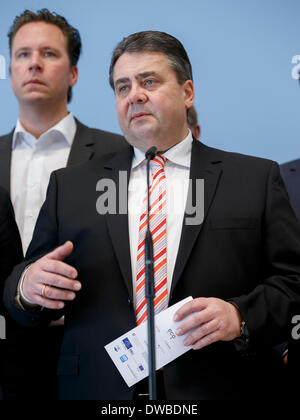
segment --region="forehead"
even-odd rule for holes
[[[57,26],[53,24],[42,22],[30,22],[20,27],[20,29],[16,33],[13,39],[12,44],[12,49],[24,47],[35,47],[44,44],[56,46],[56,48],[62,47],[66,47],[67,41],[65,36],[61,29]]]
[[[164,53],[158,52],[126,52],[122,54],[116,62],[114,68],[114,81],[125,77],[130,78],[134,78],[140,74],[148,72],[154,72],[158,74],[162,74],[171,73],[175,76],[175,72],[172,70],[169,59]]]

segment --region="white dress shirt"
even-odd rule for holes
[[[13,136],[12,145],[11,174],[10,173],[11,184],[11,197],[15,213],[17,223],[21,236],[24,254],[25,254],[31,240],[36,221],[41,207],[45,199],[50,175],[55,170],[66,166],[71,147],[73,142],[76,130],[76,123],[71,113],[70,113],[53,127],[44,133],[37,139],[23,128],[18,119]]]
[[[192,135],[189,129],[188,135],[184,140],[173,147],[163,154],[168,160],[165,164],[166,187],[167,199],[167,280],[168,296],[171,287],[171,283],[179,246],[182,229],[183,220],[187,197],[190,168],[192,143]],[[132,163],[131,171],[128,190],[128,215],[130,246],[132,272],[133,290],[134,306],[136,302],[136,266],[139,229],[139,221],[142,209],[142,203],[146,193],[147,188],[146,167],[145,153],[134,147],[134,157]]]

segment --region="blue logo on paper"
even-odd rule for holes
[[[125,354],[121,356],[120,359],[123,363],[127,361],[128,359],[128,358]]]
[[[143,365],[139,365],[139,367],[140,371],[144,371],[144,369]]]
[[[126,337],[126,338],[122,340],[126,348],[128,349],[132,348],[132,345],[129,339]]]

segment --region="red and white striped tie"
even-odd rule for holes
[[[164,169],[164,165],[167,159],[160,155],[156,155],[156,157],[150,161],[150,165],[152,177],[150,188],[150,229],[152,234],[153,244],[154,268],[155,293],[154,308],[156,314],[167,307],[167,252],[166,229],[166,179]],[[147,304],[145,294],[145,235],[147,227],[147,193],[143,202],[143,210],[140,219],[139,235],[137,259],[136,304],[136,317],[138,325],[147,319]]]

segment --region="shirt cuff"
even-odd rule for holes
[[[23,291],[23,283],[27,272],[31,265],[28,265],[23,272],[20,278],[17,289],[17,293],[15,299],[17,306],[24,310],[32,310],[38,308],[39,306],[25,297]]]

